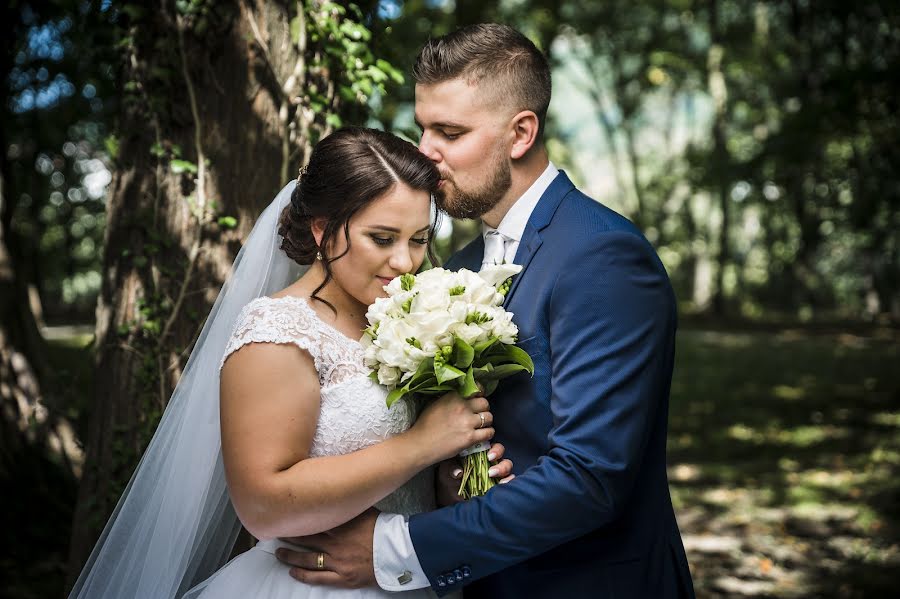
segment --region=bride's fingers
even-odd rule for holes
[[[466,401],[469,407],[473,413],[485,412],[490,409],[490,405],[487,399],[483,397],[477,396],[479,397],[474,397],[467,400]]]
[[[505,453],[505,446],[501,443],[493,443],[489,449],[487,457],[489,461],[497,460],[502,458]]]
[[[498,479],[502,479],[508,477],[512,472],[512,461],[505,459],[490,467],[488,473],[491,478]]]
[[[481,429],[491,427],[493,423],[493,416],[491,412],[483,411],[475,414],[475,428]]]
[[[515,478],[515,474],[510,474],[510,475],[503,479],[499,481],[498,480],[498,484],[505,484],[509,482]]]

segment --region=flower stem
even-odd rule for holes
[[[484,495],[492,487],[496,484],[488,474],[490,463],[484,450],[479,452],[467,455],[464,459],[463,473],[458,494],[465,499]]]

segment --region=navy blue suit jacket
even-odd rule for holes
[[[490,398],[497,441],[503,442],[517,477],[508,484],[492,488],[486,496],[409,518],[410,533],[421,565],[438,595],[464,587],[466,598],[615,597],[663,599],[694,596],[689,570],[669,494],[665,458],[668,403],[675,347],[676,311],[674,297],[666,272],[649,243],[628,220],[578,191],[564,173],[560,173],[543,195],[529,219],[515,259],[524,269],[514,280],[505,303],[519,329],[519,346],[530,354],[535,364],[535,376],[519,375],[504,380]],[[481,236],[451,258],[446,267],[479,270],[484,249]]]

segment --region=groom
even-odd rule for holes
[[[279,557],[293,565],[292,575],[307,582],[355,587],[377,584],[391,592],[431,586],[439,595],[465,587],[466,598],[579,597],[676,598],[695,596],[669,493],[665,460],[668,402],[674,355],[676,316],[674,296],[664,269],[649,243],[629,221],[578,191],[565,174],[550,164],[542,137],[551,88],[548,61],[525,36],[505,25],[483,24],[464,28],[426,44],[415,62],[416,119],[423,132],[419,149],[433,160],[442,173],[441,206],[455,218],[482,218],[484,234],[452,257],[447,267],[477,270],[485,264],[503,260],[521,265],[505,303],[519,329],[519,344],[535,361],[535,375],[506,379],[491,398],[497,437],[514,463],[515,480],[494,488],[485,496],[412,517],[369,511],[337,530],[294,541],[325,553],[324,570],[317,568],[314,554],[286,552]]]

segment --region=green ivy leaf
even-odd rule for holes
[[[220,226],[226,229],[234,229],[237,225],[238,222],[236,218],[232,216],[220,216],[217,221]]]
[[[193,163],[188,161],[179,159],[175,159],[170,162],[170,167],[172,172],[176,174],[181,174],[187,172],[193,174],[197,174],[198,170],[197,166]]]

